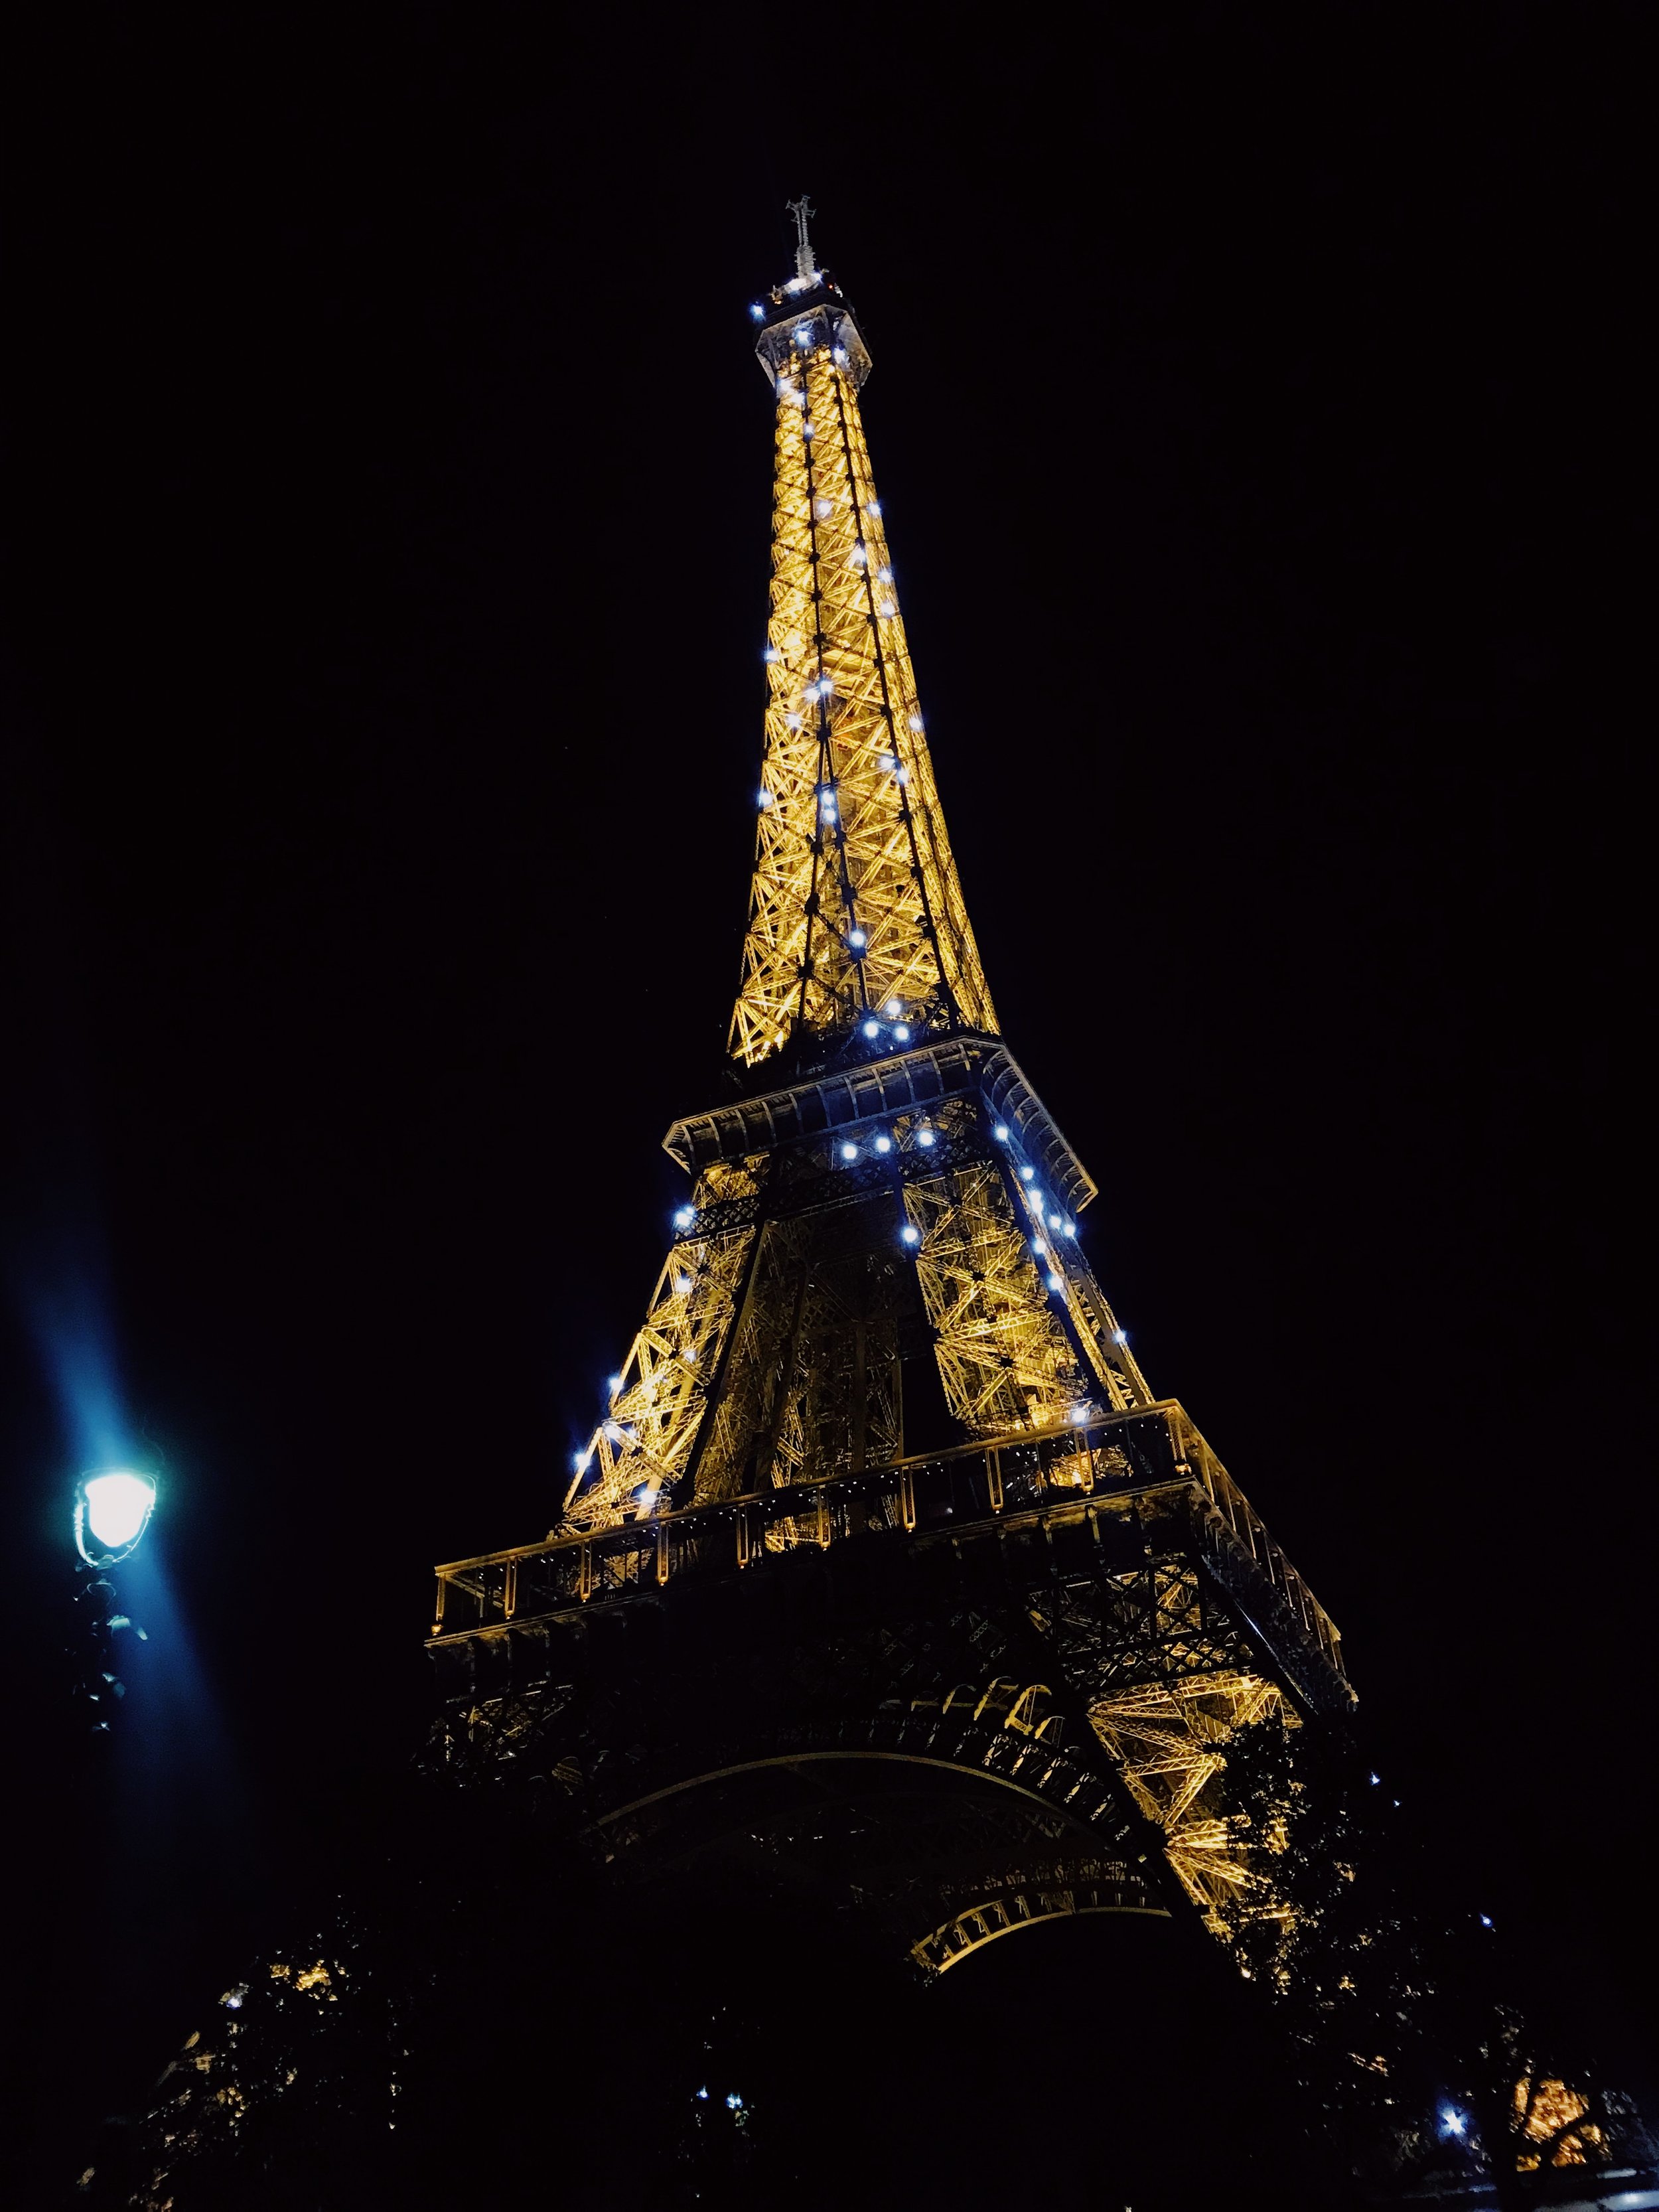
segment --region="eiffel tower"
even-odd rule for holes
[[[1241,1724],[1350,1706],[1338,1632],[1177,1401],[1154,1395],[1089,1264],[1079,1227],[1097,1188],[1002,1039],[949,842],[860,412],[872,359],[847,297],[814,255],[800,200],[795,272],[753,307],[757,357],[775,404],[773,565],[754,874],[722,1100],[675,1122],[663,1141],[690,1182],[650,1304],[546,1538],[439,1568],[431,1643],[441,1694],[435,1758],[461,1783],[517,1777],[626,1888],[708,1868],[820,1917],[856,1912],[932,1978],[1002,1936],[1067,1914],[1196,1912],[1219,1938],[1277,1906],[1269,1875],[1225,1818],[1226,1745]]]

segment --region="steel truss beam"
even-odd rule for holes
[[[866,1021],[921,1030],[964,1028],[994,1034],[998,1027],[945,831],[858,405],[859,362],[823,307],[806,304],[793,322],[776,382],[773,579],[768,653],[769,693],[750,921],[729,1040],[733,1058],[751,1067],[778,1054],[800,1032],[822,1044],[850,1036]]]

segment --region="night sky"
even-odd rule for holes
[[[1371,1750],[1450,1900],[1491,1912],[1521,1978],[1641,2081],[1651,1996],[1650,1503],[1630,1159],[1638,702],[1618,672],[1636,601],[1637,10],[1106,8],[1084,37],[877,15],[707,21],[412,9],[382,24],[85,9],[17,74],[28,152],[10,200],[7,1108],[5,1486],[12,1723],[9,1829],[30,1847],[8,2023],[52,2172],[73,2172],[100,2115],[127,2108],[270,1928],[319,1890],[365,1778],[405,1760],[421,1728],[431,1563],[541,1535],[653,1283],[681,1183],[659,1143],[672,1117],[715,1099],[744,915],[763,700],[772,422],[745,307],[791,268],[785,199],[805,190],[876,361],[864,410],[952,842],[1009,1043],[1101,1186],[1085,1245],[1155,1388],[1182,1398],[1343,1629]],[[98,1382],[166,1489],[143,1581],[153,1638],[111,1771],[88,1787],[60,1662],[77,1433],[51,1362]]]

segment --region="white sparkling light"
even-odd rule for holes
[[[922,1127],[916,1132],[916,1141],[919,1146],[925,1147],[932,1147],[936,1141],[935,1133],[931,1128]]]
[[[769,807],[773,804],[772,795],[769,791],[763,787],[757,793],[757,804],[762,810]]]
[[[764,310],[763,305],[759,303],[752,303],[749,311],[753,319],[758,322],[764,319]]]
[[[866,1038],[873,1041],[878,1037],[880,1031],[880,1024],[872,1019],[866,1022],[862,1026],[863,1034]]]
[[[1022,1179],[1029,1183],[1034,1179],[1035,1169],[1028,1164],[1021,1166],[1019,1172]]]
[[[1006,1124],[998,1124],[994,1130],[994,1136],[998,1142],[1006,1143],[1010,1138],[1010,1131]]]
[[[896,1041],[901,1043],[908,1042],[910,1036],[910,1030],[907,1024],[901,1023],[895,1025],[894,1035]]]
[[[1063,1289],[1062,1280],[1058,1274],[1051,1273],[1047,1276],[1047,1285],[1049,1291],[1056,1293]]]
[[[840,1148],[840,1153],[842,1159],[849,1162],[857,1158],[859,1155],[859,1146],[849,1141],[842,1143]]]
[[[1078,1233],[1076,1224],[1067,1220],[1064,1226],[1064,1235],[1070,1239],[1075,1239]]]
[[[861,950],[866,946],[867,940],[866,933],[862,929],[855,927],[849,932],[848,941],[851,947],[855,950]]]
[[[1121,1328],[1113,1332],[1112,1340],[1121,1346],[1127,1346],[1129,1340],[1127,1332]]]
[[[901,1232],[902,1240],[907,1245],[915,1245],[920,1242],[920,1231],[912,1224],[907,1223]]]
[[[100,1475],[85,1483],[82,1492],[85,1500],[87,1524],[100,1544],[111,1550],[131,1543],[141,1534],[155,1500],[155,1486],[148,1478],[131,1472],[117,1471]]]
[[[902,1012],[902,1001],[896,998],[890,998],[886,1003],[884,1011],[889,1018],[896,1017]]]
[[[891,1139],[884,1134],[875,1139],[874,1148],[879,1153],[884,1154],[890,1152],[892,1148]]]
[[[693,1287],[692,1279],[685,1274],[677,1275],[674,1280],[674,1288],[677,1294],[684,1296],[689,1294]]]

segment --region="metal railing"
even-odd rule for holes
[[[659,1588],[684,1575],[728,1575],[799,1546],[828,1547],[854,1535],[887,1529],[922,1541],[1079,1516],[1086,1501],[1128,1503],[1156,1493],[1184,1495],[1199,1541],[1218,1576],[1244,1603],[1267,1607],[1345,1680],[1340,1632],[1176,1401],[1082,1425],[1017,1434],[868,1469],[648,1516],[603,1530],[562,1536],[438,1567],[433,1641],[444,1642]]]

